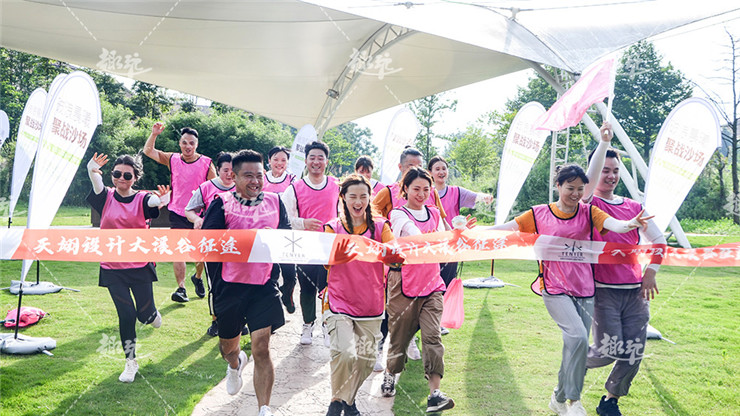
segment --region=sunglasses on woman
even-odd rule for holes
[[[112,176],[117,179],[122,177],[123,175],[124,180],[130,180],[133,178],[133,174],[129,172],[122,172],[118,170],[113,170],[112,172]]]

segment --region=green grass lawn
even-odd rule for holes
[[[72,206],[61,206],[58,211],[52,223],[53,226],[91,226],[91,210],[89,206],[80,207]],[[27,219],[27,206],[18,205],[15,210],[12,225],[15,226],[25,226]],[[7,212],[5,216],[2,220],[4,225],[7,226]]]
[[[651,304],[651,324],[677,344],[654,340],[648,341],[645,358],[628,396],[620,400],[621,411],[627,415],[740,415],[740,326],[740,308],[737,300],[740,295],[740,272],[736,269],[663,267],[658,275],[660,294]],[[445,415],[549,415],[548,402],[557,379],[562,343],[560,331],[547,313],[541,299],[527,288],[536,273],[536,264],[522,261],[497,261],[495,275],[505,281],[522,286],[496,289],[465,289],[465,324],[442,339],[445,349],[445,374],[441,388],[456,401],[457,405]],[[397,415],[418,415],[424,412],[428,392],[421,361],[411,361],[398,382],[394,410]],[[610,366],[589,371],[585,380],[583,400],[588,413],[594,415]],[[465,263],[462,278],[490,276],[490,262]],[[705,245],[730,242],[738,239],[704,237],[701,242]]]
[[[210,320],[206,301],[195,299],[184,306],[169,301],[175,282],[170,263],[158,265],[159,282],[154,284],[154,295],[165,321],[160,329],[137,325],[140,371],[134,384],[121,384],[117,379],[124,366],[119,342],[110,343],[107,338],[118,335],[117,316],[106,289],[97,286],[98,264],[42,262],[41,279],[82,290],[47,295],[24,297],[24,305],[38,307],[51,314],[36,325],[21,331],[29,336],[51,336],[58,341],[54,355],[0,356],[0,415],[102,414],[107,415],[189,414],[201,397],[224,377],[224,366],[215,341],[204,334]],[[646,357],[629,395],[619,402],[626,415],[736,415],[740,413],[740,324],[740,269],[663,267],[659,275],[660,296],[651,304],[652,324],[677,344],[649,340]],[[497,261],[495,276],[520,286],[497,289],[465,289],[466,320],[463,327],[444,337],[446,369],[442,387],[458,404],[448,415],[548,415],[547,403],[556,381],[561,349],[560,332],[547,313],[540,298],[527,289],[537,269],[533,262]],[[410,363],[398,382],[394,409],[397,415],[423,415],[427,391],[420,361]],[[600,398],[609,368],[588,371],[583,400],[590,415]],[[61,210],[54,224],[89,225],[89,209],[69,208]],[[0,287],[6,286],[20,274],[20,261],[0,262]],[[489,276],[490,262],[466,263],[462,278]],[[707,245],[737,241],[736,237],[701,237],[691,237],[692,244]],[[2,290],[0,300],[3,313],[17,306],[17,297]],[[36,277],[34,268],[28,278]]]

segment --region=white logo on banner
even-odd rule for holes
[[[660,131],[653,147],[645,189],[645,210],[656,218],[652,219],[662,232],[666,229],[670,221],[684,200],[695,181],[706,165],[714,152],[721,144],[721,132],[717,115],[710,103],[702,98],[691,98],[682,102],[669,114]]]
[[[310,124],[306,124],[300,129],[295,138],[292,146],[287,170],[298,178],[301,178],[305,167],[305,146],[310,143],[317,140],[317,133],[314,127]]]
[[[540,103],[530,102],[520,109],[510,126],[503,151],[498,183],[496,205],[496,226],[504,223],[529,172],[550,132],[543,130],[536,130],[535,121],[545,113],[545,109]]]

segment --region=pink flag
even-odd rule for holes
[[[613,94],[613,90],[615,70],[615,58],[611,57],[597,62],[589,66],[582,74],[578,81],[557,100],[549,110],[535,121],[538,130],[558,131],[578,124],[589,107],[594,103],[599,102]]]

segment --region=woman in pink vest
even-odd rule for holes
[[[561,329],[563,336],[562,360],[558,376],[558,384],[551,396],[549,408],[559,415],[587,415],[580,400],[585,375],[589,333],[594,310],[594,285],[593,266],[588,263],[549,261],[541,261],[539,275],[532,285],[532,291],[541,295],[549,314]],[[572,245],[564,248],[562,256],[577,257],[582,247],[578,245],[578,240],[593,240],[593,230],[605,235],[608,231],[623,233],[646,225],[650,217],[642,217],[642,211],[629,221],[616,220],[598,208],[581,202],[588,179],[582,168],[575,165],[567,165],[558,168],[556,181],[559,197],[556,203],[533,206],[531,210],[493,229],[518,231],[564,237],[573,241]]]
[[[113,164],[112,177],[114,188],[106,188],[103,184],[101,168],[108,162],[107,155],[95,153],[87,166],[93,188],[86,200],[101,216],[100,229],[149,228],[149,220],[158,217],[160,204],[166,203],[169,198],[168,187],[159,186],[159,192],[154,194],[134,190],[132,186],[143,174],[141,160],[128,155],[119,156]],[[135,358],[136,336],[135,328],[137,319],[143,324],[150,324],[155,328],[160,328],[163,319],[156,307],[153,295],[152,282],[157,281],[157,277],[154,263],[124,263],[102,262],[100,266],[99,285],[108,289],[118,314],[120,338],[126,359],[125,368],[119,377],[120,382],[132,382],[139,368]]]
[[[268,153],[268,161],[270,170],[265,172],[264,185],[263,190],[267,192],[273,192],[281,194],[295,181],[296,177],[287,171],[289,156],[289,150],[282,146],[274,146]],[[281,273],[283,277],[283,285],[279,287],[281,294],[281,299],[288,313],[294,313],[296,308],[293,299],[293,293],[296,283],[296,264],[281,263],[279,264],[274,264],[271,273],[271,279],[277,283]]]
[[[234,189],[235,183],[232,174],[232,153],[222,152],[217,155],[216,161],[217,177],[206,181],[200,184],[193,194],[185,209],[185,214],[189,221],[193,223],[194,229],[201,229],[205,213],[212,202],[219,193],[230,191]],[[202,284],[198,284],[198,281],[202,282],[203,262],[196,263],[196,272],[191,278],[196,288],[196,294],[201,298],[205,297],[205,288]],[[210,336],[214,337],[218,335],[218,330],[217,321],[213,311],[211,302],[209,300],[209,308],[213,322],[206,332]],[[211,286],[210,281],[208,283],[209,289]]]
[[[435,156],[428,162],[428,169],[434,181],[434,186],[438,193],[443,207],[447,215],[445,220],[451,229],[452,227],[452,219],[460,214],[460,208],[474,208],[477,201],[481,201],[487,204],[491,204],[493,200],[493,195],[482,193],[477,193],[461,187],[446,184],[449,177],[448,163],[442,156]],[[441,263],[441,276],[448,287],[450,283],[457,275],[458,262]],[[443,334],[448,332],[445,328]]]
[[[185,208],[193,193],[202,182],[216,177],[216,173],[210,158],[197,153],[198,141],[198,132],[194,129],[187,127],[181,129],[178,143],[182,153],[165,152],[154,148],[155,140],[164,130],[164,126],[160,121],[153,125],[151,134],[145,143],[143,151],[145,155],[157,162],[168,167],[171,173],[172,198],[168,205],[170,225],[172,229],[193,229],[193,224],[185,216]],[[178,287],[171,297],[173,301],[183,303],[189,301],[185,287],[186,262],[173,262],[174,273]],[[196,292],[201,297],[205,296],[205,290],[202,279],[197,279],[195,275],[190,279],[194,282]]]
[[[339,265],[330,266],[328,270],[328,286],[323,298],[323,317],[326,323],[330,338],[332,400],[327,415],[359,415],[355,402],[356,395],[363,382],[372,371],[375,358],[375,348],[385,308],[385,284],[383,264],[354,261]],[[347,235],[348,234],[361,235],[379,242],[393,241],[393,235],[387,222],[383,219],[374,219],[369,205],[371,188],[365,177],[353,173],[340,184],[340,194],[343,210],[339,217],[328,222],[325,226],[325,232]]]
[[[422,359],[430,393],[427,399],[427,412],[435,412],[450,409],[454,406],[454,401],[439,390],[444,371],[444,347],[441,341],[440,324],[443,307],[443,292],[446,286],[440,275],[439,263],[406,265],[400,268],[391,268],[388,274],[388,297],[387,306],[390,343],[387,364],[381,389],[382,395],[389,397],[395,395],[395,377],[404,370],[408,345],[419,328],[421,329],[422,351]],[[394,236],[401,237],[446,230],[438,208],[426,204],[432,189],[432,179],[427,171],[419,167],[411,167],[405,174],[401,182],[401,196],[407,201],[402,207],[391,210],[390,219]]]
[[[263,190],[280,194],[295,181],[296,177],[287,170],[289,159],[289,151],[286,147],[280,146],[274,146],[268,153],[268,157],[269,171],[265,171],[264,185]]]
[[[369,182],[372,190],[371,195],[371,199],[382,189],[386,186],[371,177],[374,170],[374,166],[373,162],[372,157],[365,155],[358,157],[355,163],[355,173],[360,175],[366,178]]]

